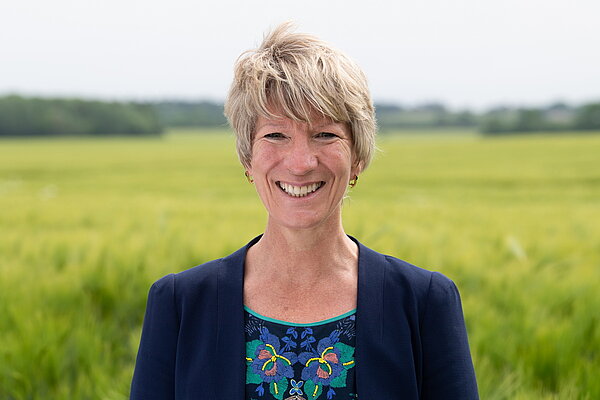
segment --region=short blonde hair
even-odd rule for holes
[[[376,128],[375,112],[364,73],[357,64],[342,53],[312,35],[292,32],[292,23],[283,23],[267,34],[259,48],[244,52],[237,60],[234,70],[234,78],[225,103],[225,114],[236,135],[236,144],[238,155],[243,166],[249,169],[251,162],[252,144],[256,121],[259,116],[274,118],[273,107],[281,111],[284,117],[309,123],[315,111],[337,122],[347,123],[351,130],[354,155],[362,170],[368,166],[374,153]]]

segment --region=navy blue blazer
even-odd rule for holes
[[[359,245],[358,295],[356,315],[356,387],[360,400],[420,399],[469,400],[478,398],[477,386],[468,343],[459,293],[453,282],[441,274],[424,270],[398,259],[375,252],[353,239]],[[243,268],[247,249],[258,241],[258,236],[243,248],[224,258],[211,261],[180,273],[167,275],[153,284],[150,290],[131,390],[131,399],[146,400],[194,399],[199,400],[243,400],[245,395],[245,344],[243,306]]]

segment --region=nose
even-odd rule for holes
[[[290,145],[290,150],[286,156],[285,162],[288,170],[291,174],[300,176],[305,175],[312,171],[317,167],[318,161],[315,151],[311,146],[308,139],[305,137],[296,137]]]

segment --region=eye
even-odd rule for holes
[[[264,138],[273,139],[281,139],[285,137],[282,133],[276,132],[272,132],[274,133],[269,133],[263,136]]]
[[[337,135],[329,132],[321,132],[316,135],[317,138],[322,138],[326,139],[338,137]]]

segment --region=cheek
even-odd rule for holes
[[[272,151],[268,151],[260,146],[256,146],[253,150],[252,154],[252,158],[250,162],[250,172],[253,174],[265,172],[270,168],[276,164],[277,160],[276,154]]]
[[[354,158],[352,155],[350,150],[344,147],[340,147],[333,150],[325,155],[326,159],[330,161],[330,165],[335,166],[335,169],[339,172],[346,172],[351,173],[352,163]]]

